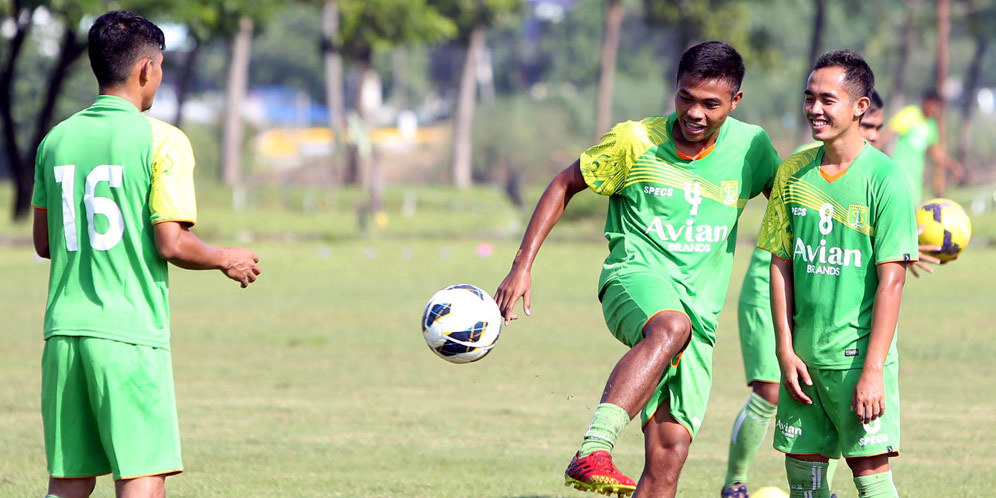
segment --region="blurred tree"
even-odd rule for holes
[[[429,43],[454,36],[457,32],[454,23],[442,15],[425,0],[338,0],[340,23],[336,42],[344,58],[356,64],[358,76],[357,93],[354,107],[359,117],[360,124],[358,133],[367,134],[370,129],[371,114],[375,111],[369,104],[380,100],[379,96],[371,98],[366,95],[376,86],[371,83],[377,78],[372,69],[372,58],[375,51],[387,51],[397,45]],[[358,183],[361,178],[366,181],[370,191],[370,213],[380,212],[382,203],[381,182],[375,161],[370,162],[368,172],[365,166],[367,158],[362,155],[356,144],[363,137],[350,137],[350,159],[344,179],[347,183]]]
[[[956,157],[959,162],[965,165],[971,143],[971,124],[973,111],[976,107],[976,93],[980,84],[983,71],[983,65],[992,35],[996,30],[996,2],[990,1],[965,0],[962,5],[966,10],[963,15],[963,21],[966,25],[975,45],[972,58],[967,70],[960,110],[961,114],[958,147]]]
[[[906,87],[906,73],[909,61],[911,49],[915,39],[915,28],[917,24],[917,14],[921,0],[903,0],[906,16],[902,26],[902,31],[899,37],[901,41],[895,69],[892,76],[893,82],[888,107],[891,111],[890,115],[895,113],[904,104]]]
[[[625,7],[621,0],[605,0],[605,27],[601,51],[601,70],[597,101],[597,111],[595,141],[599,140],[602,135],[608,131],[611,123],[612,97],[621,27],[625,14]]]
[[[943,96],[948,75],[949,54],[948,50],[950,38],[950,0],[937,0],[936,9],[937,37],[937,49],[935,74],[936,78],[935,87],[938,94]],[[936,197],[943,197],[946,191],[946,168],[941,164],[934,163],[933,186]],[[942,110],[937,118],[938,146],[942,151],[946,151],[946,119],[945,114]]]
[[[336,41],[339,28],[339,9],[336,0],[325,0],[323,9],[322,26],[322,51],[324,60],[326,95],[329,113],[329,122],[330,128],[333,132],[335,141],[341,142],[346,127],[343,94],[343,73],[342,56]]]
[[[429,4],[436,8],[456,25],[457,33],[456,40],[464,49],[465,56],[461,76],[454,121],[452,171],[454,185],[461,189],[468,188],[472,183],[471,142],[477,83],[477,69],[484,47],[487,30],[504,16],[522,7],[522,0],[429,0]]]

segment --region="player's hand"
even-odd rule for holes
[[[804,382],[807,386],[812,386],[812,381],[805,363],[793,352],[789,352],[777,355],[781,371],[782,382],[791,398],[798,402],[805,404],[812,404],[812,400],[804,393],[801,387],[800,381]]]
[[[246,288],[250,284],[255,281],[258,275],[262,272],[258,264],[259,258],[252,250],[236,247],[224,247],[226,263],[221,271],[229,278],[240,283],[242,288]]]
[[[523,310],[526,316],[531,315],[531,276],[529,270],[522,268],[513,267],[499,286],[495,294],[495,299],[502,316],[504,317],[504,324],[507,325],[518,317],[514,312],[514,308],[519,299],[523,298]]]
[[[923,271],[927,273],[933,273],[934,269],[925,263],[929,263],[933,265],[937,265],[942,263],[939,259],[927,253],[940,251],[942,248],[938,246],[921,244],[918,248],[919,253],[918,258],[919,260],[908,267],[915,277],[919,278],[918,267]],[[918,233],[922,234],[924,230],[923,225],[918,225]]]
[[[884,385],[883,376],[881,371],[876,372],[863,370],[856,385],[852,401],[851,411],[856,413],[857,419],[863,423],[868,423],[878,418],[884,414],[885,410],[885,406]]]

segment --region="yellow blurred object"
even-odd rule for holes
[[[374,223],[377,227],[382,229],[386,227],[389,221],[389,218],[386,212],[382,211],[378,211],[374,216]]]
[[[970,219],[964,209],[957,202],[943,198],[935,198],[925,202],[916,212],[916,220],[919,227],[922,231],[919,236],[919,244],[924,245],[930,245],[942,247],[940,251],[927,253],[943,261],[949,261],[956,258],[970,242],[972,231]]]
[[[756,491],[751,493],[751,498],[788,498],[789,494],[779,488],[772,486],[768,486],[760,488]]]

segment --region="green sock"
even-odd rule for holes
[[[812,462],[800,460],[786,455],[785,463],[790,493],[790,498],[830,498],[829,486],[826,482],[826,475],[827,463],[821,462]]]
[[[739,413],[735,421],[732,432],[728,458],[728,467],[724,487],[729,487],[738,482],[746,484],[747,480],[747,474],[753,458],[765,437],[770,419],[776,414],[777,406],[752,392],[748,400]]]
[[[898,493],[893,481],[891,471],[853,478],[860,498],[898,498]]]
[[[840,459],[830,459],[828,463],[826,475],[826,486],[832,491],[833,481]]]
[[[614,404],[608,403],[601,403],[596,408],[589,428],[585,436],[578,455],[583,457],[600,450],[611,451],[619,434],[631,419],[627,412],[622,408]]]

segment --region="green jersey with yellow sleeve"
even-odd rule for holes
[[[825,151],[823,146],[792,155],[780,166],[762,226],[758,245],[776,257],[792,262],[793,274],[794,310],[792,334],[795,353],[810,367],[829,369],[861,368],[867,351],[876,292],[879,284],[877,265],[888,262],[909,262],[917,259],[917,232],[913,202],[906,176],[888,156],[866,143],[860,153],[840,177],[828,178],[819,170]],[[886,363],[895,361],[897,356],[894,338]]]
[[[155,244],[153,224],[170,221],[192,224],[197,220],[193,181],[194,158],[188,138],[177,128],[142,114],[132,103],[114,96],[100,95],[93,105],[60,123],[49,132],[37,150],[33,207],[46,210],[51,258],[49,291],[44,324],[45,338],[60,335],[97,337],[141,345],[168,348],[170,331],[169,323],[167,262],[159,254]]]
[[[604,233],[610,248],[599,279],[600,289],[617,276],[630,272],[651,272],[665,277],[671,282],[688,313],[695,330],[711,343],[715,340],[716,323],[727,292],[736,240],[737,222],[747,200],[770,188],[780,159],[767,134],[759,127],[728,118],[720,128],[712,151],[703,157],[691,158],[678,153],[671,137],[677,115],[673,115],[620,123],[580,157],[580,168],[586,182],[594,192],[610,197]]]

